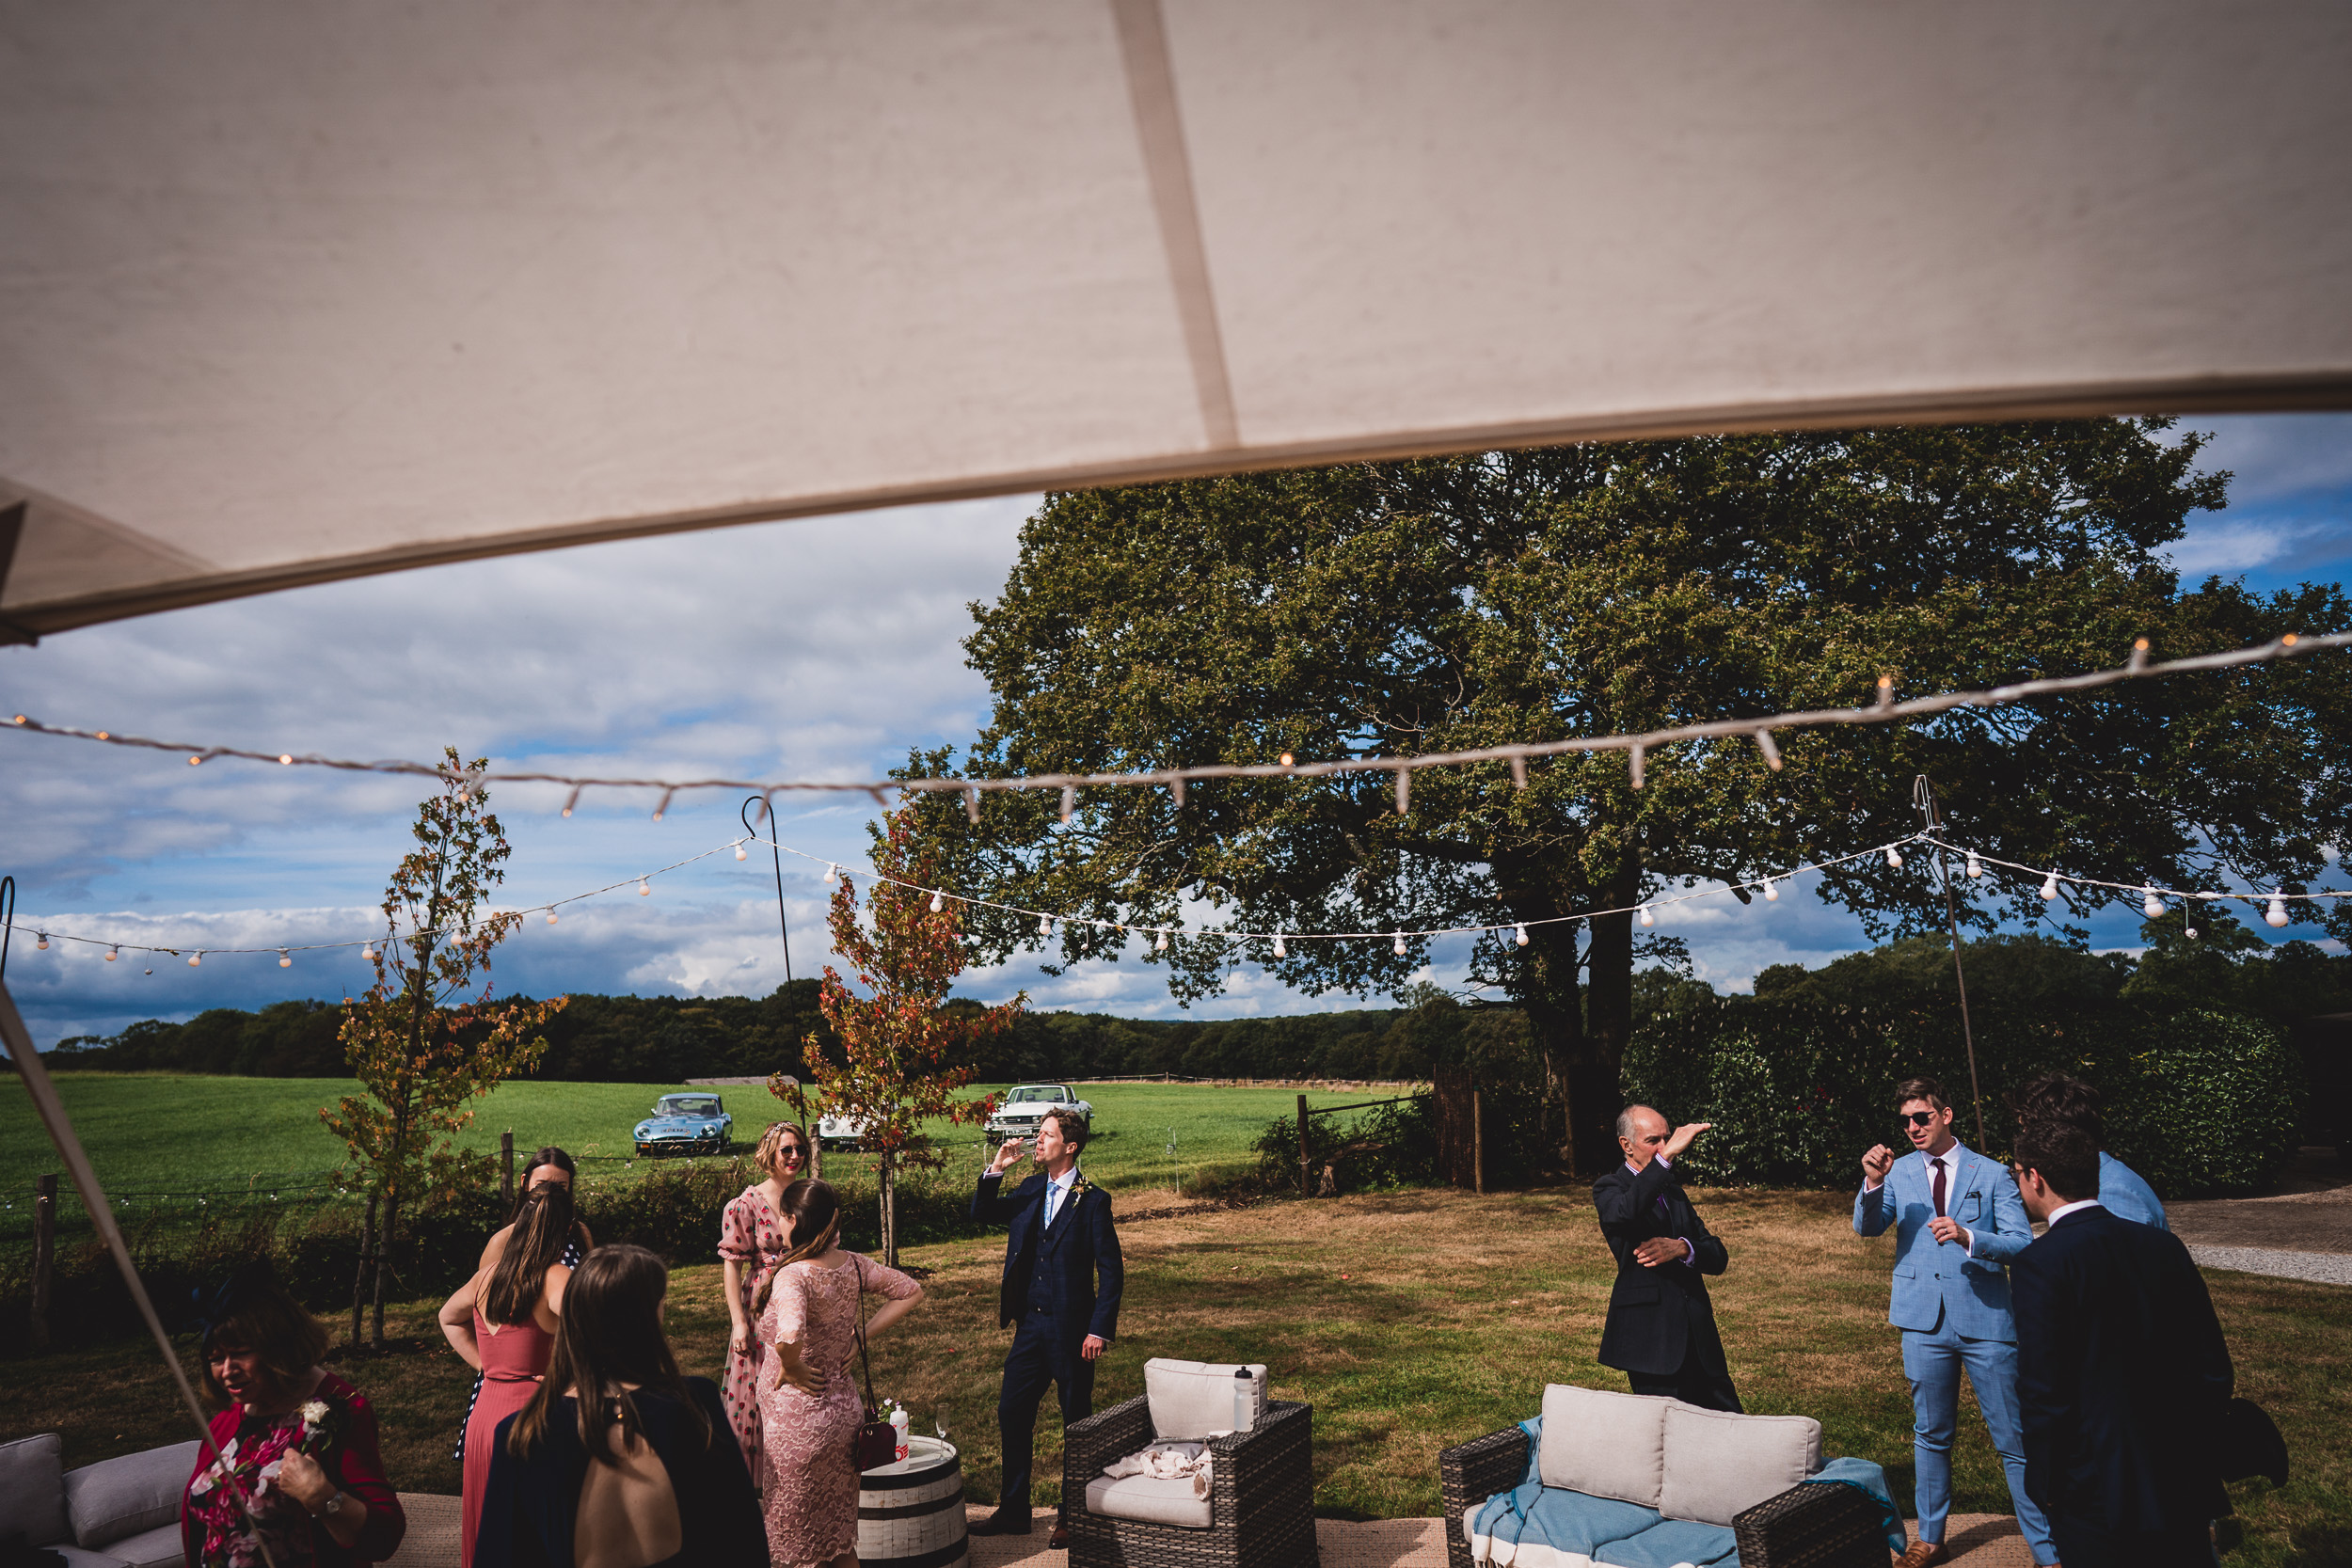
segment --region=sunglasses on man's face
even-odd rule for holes
[[[1936,1113],[1929,1111],[1900,1113],[1901,1121],[1912,1127],[1924,1128],[1932,1125],[1937,1118]]]

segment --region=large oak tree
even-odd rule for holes
[[[2217,581],[2184,594],[2164,554],[2193,512],[2223,506],[2227,476],[2197,471],[2198,440],[2153,420],[1739,436],[1385,462],[1051,495],[1025,530],[1019,563],[964,646],[994,691],[994,713],[963,764],[976,777],[1429,752],[1869,703],[1883,674],[1904,695],[2114,666],[2145,636],[2162,658],[2347,625],[2347,604],[2334,588],[2263,597]],[[1520,788],[1504,763],[1421,771],[1402,816],[1388,774],[1195,784],[1181,806],[1165,788],[1086,790],[1067,824],[1053,793],[987,794],[977,828],[953,796],[926,797],[931,827],[971,895],[1118,923],[1302,933],[1529,923],[1524,947],[1506,930],[1477,943],[1474,977],[1527,1012],[1543,1047],[1569,1163],[1590,1166],[1606,1148],[1642,942],[1632,914],[1558,918],[1632,905],[1689,879],[1746,879],[1886,841],[1911,830],[1914,775],[1933,779],[1955,833],[1997,856],[2114,880],[2302,886],[2343,838],[2352,794],[2342,657],[2141,684],[1906,724],[1781,733],[1779,772],[1745,739],[1654,752],[1638,790],[1621,752],[1535,762]],[[1188,933],[1163,954],[1120,931],[974,911],[967,932],[983,958],[1053,942],[1066,963],[1140,950],[1185,1001],[1216,994],[1236,961],[1262,963],[1306,990],[1404,991],[1424,961],[1424,942],[1254,942]],[[1883,936],[1940,927],[1944,903],[1926,857],[1899,868],[1866,859],[1821,877],[1818,891]],[[2048,914],[2032,882],[1971,883],[1970,923]],[[940,752],[911,758],[913,772],[946,767]]]

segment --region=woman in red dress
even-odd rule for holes
[[[551,1356],[564,1291],[573,1271],[563,1262],[575,1225],[569,1183],[549,1181],[529,1187],[494,1260],[453,1293],[439,1313],[439,1323],[456,1353],[483,1375],[467,1425],[463,1449],[461,1563],[469,1568],[491,1461],[491,1436],[500,1421],[530,1402]]]
[[[405,1514],[383,1469],[373,1409],[355,1386],[317,1365],[329,1344],[326,1331],[278,1283],[264,1263],[242,1270],[215,1297],[200,1342],[207,1388],[229,1406],[210,1423],[211,1437],[183,1495],[180,1527],[188,1568],[261,1568],[266,1552],[278,1568],[346,1568],[383,1561],[396,1551],[405,1534]]]
[[[768,1353],[751,1325],[757,1313],[753,1299],[786,1249],[786,1230],[779,1208],[785,1188],[807,1173],[808,1135],[800,1125],[784,1121],[767,1127],[753,1158],[768,1177],[726,1204],[720,1243],[724,1296],[732,1323],[725,1373],[721,1382],[722,1400],[751,1474],[759,1484],[763,1474],[760,1456],[759,1379],[768,1363]]]

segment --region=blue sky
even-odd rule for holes
[[[918,745],[965,742],[986,714],[986,689],[960,658],[968,601],[993,598],[1010,566],[1030,497],[752,527],[440,568],[192,609],[0,650],[0,705],[57,722],[179,739],[356,757],[432,758],[445,741],[509,766],[658,776],[873,778]],[[180,758],[0,732],[0,868],[19,880],[19,922],[8,979],[41,1044],[145,1018],[308,996],[339,997],[363,981],[357,957],[215,957],[194,970],[182,960],[102,962],[98,950],[58,942],[36,951],[33,928],[195,949],[355,940],[379,930],[373,910],[419,793],[412,781],[218,762],[192,770]],[[685,994],[763,993],[783,978],[772,877],[764,853],[740,863],[727,854],[566,911],[558,927],[532,922],[499,954],[502,989]],[[2174,554],[2185,576],[2242,576],[2255,588],[2352,577],[2352,415],[2290,415],[2187,420],[2217,435],[2211,461],[2236,473],[2230,510],[2197,523]],[[493,798],[516,848],[506,893],[526,905],[633,877],[738,836],[737,797],[682,797],[656,825],[651,797],[590,796],[567,821],[557,787],[504,786]],[[1688,940],[1701,976],[1734,990],[1771,962],[1818,964],[1866,943],[1854,920],[1800,886],[1775,903],[1701,900],[1661,915],[1660,928]],[[1027,963],[966,975],[965,992],[994,998],[1026,986],[1035,1004],[1159,1016],[1176,1013],[1156,969],[1127,961],[1046,976]],[[869,801],[785,804],[782,838],[820,856],[859,860]],[[795,974],[812,974],[823,961],[821,868],[786,863]],[[1359,1006],[1347,996],[1306,997],[1246,969],[1206,1017]],[[2115,909],[2093,921],[2094,944],[2123,946],[2137,939],[2137,911]],[[1466,942],[1435,954],[1429,978],[1454,984],[1469,951]]]

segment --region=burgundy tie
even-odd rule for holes
[[[1947,1211],[1946,1167],[1944,1160],[1940,1157],[1932,1161],[1934,1171],[1932,1186],[1932,1198],[1935,1217],[1945,1217]]]

